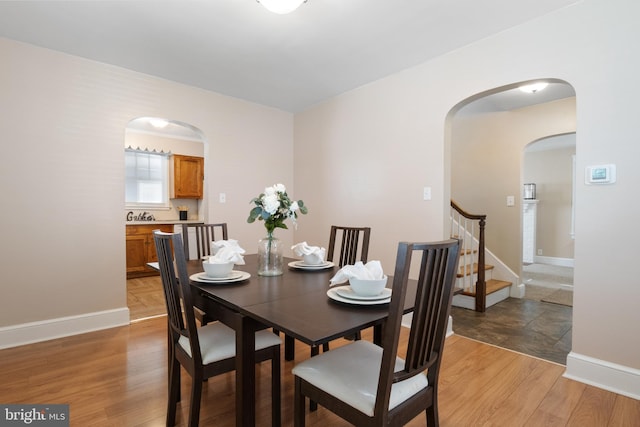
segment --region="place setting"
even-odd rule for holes
[[[326,249],[322,247],[312,246],[308,245],[307,242],[301,242],[291,247],[295,255],[303,258],[300,260],[289,262],[288,266],[293,269],[313,271],[322,270],[334,267],[334,263],[326,260],[325,261]]]
[[[330,287],[326,294],[331,300],[346,304],[361,305],[377,305],[386,304],[390,303],[392,290],[386,287],[388,278],[383,272],[380,261],[371,261],[366,264],[359,261],[352,265],[344,265],[334,276],[330,281]],[[349,285],[336,286],[348,281]]]
[[[212,256],[204,257],[202,264],[204,271],[190,275],[190,280],[201,283],[214,284],[226,284],[245,281],[251,277],[250,273],[233,269],[235,265],[245,265],[244,256],[245,250],[241,248],[236,240],[221,240],[212,242]]]

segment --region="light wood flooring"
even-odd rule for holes
[[[127,280],[127,304],[130,311],[130,316],[131,322],[150,317],[166,314],[166,307],[162,287],[161,279],[159,275],[152,276],[130,279]]]
[[[140,321],[127,326],[29,345],[0,351],[0,402],[7,404],[15,403],[70,404],[70,426],[163,426],[165,422],[167,379],[166,318],[160,317]],[[635,400],[561,377],[565,367],[454,335],[447,339],[440,382],[439,407],[442,427],[481,426],[525,426],[640,427],[640,401]],[[201,426],[233,427],[235,420],[235,373],[228,373],[209,380],[204,386],[201,415]],[[309,347],[297,342],[296,362],[282,362],[283,406],[283,426],[292,426],[292,404],[293,382],[291,370],[295,363],[309,357]],[[269,363],[264,363],[259,367],[256,381],[258,426],[268,426],[270,422]],[[322,407],[316,412],[307,415],[308,426],[344,426],[348,425]],[[183,426],[187,418],[190,378],[183,372],[183,403],[179,405],[178,423]],[[407,425],[416,427],[426,425],[422,414]],[[408,333],[404,328],[400,346],[406,345]],[[363,339],[372,339],[368,329],[363,334]],[[344,345],[348,341],[338,340],[332,346]]]

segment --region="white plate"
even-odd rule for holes
[[[350,286],[342,286],[336,288],[337,294],[343,297],[355,300],[359,300],[363,301],[368,300],[377,300],[390,298],[391,294],[391,288],[384,288],[380,295],[366,296],[360,295],[354,292]]]
[[[370,300],[359,300],[348,298],[343,297],[338,294],[337,290],[338,288],[332,287],[334,288],[330,288],[327,292],[327,296],[331,299],[339,302],[356,305],[375,305],[388,304],[391,300],[390,296],[384,299]]]
[[[199,282],[204,283],[229,283],[241,281],[245,280],[251,277],[250,273],[245,272],[241,271],[232,270],[230,274],[225,277],[219,278],[214,278],[207,276],[205,272],[197,273],[190,276],[190,280]]]
[[[325,269],[330,268],[334,266],[334,263],[332,262],[327,261],[321,264],[314,264],[316,265],[308,264],[304,263],[304,261],[293,261],[288,264],[288,266],[294,268],[304,270],[312,270]]]

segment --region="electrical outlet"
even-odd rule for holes
[[[541,249],[537,249],[537,254],[538,256],[542,256],[543,254],[543,250]]]
[[[219,203],[226,203],[226,194],[224,193],[219,193]]]

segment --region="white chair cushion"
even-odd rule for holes
[[[311,358],[295,366],[292,371],[294,375],[298,376],[317,387],[325,391],[369,416],[373,416],[382,357],[382,348],[370,342],[363,340],[359,340],[347,345]],[[422,373],[410,378],[392,385],[389,408],[391,410],[421,390],[427,387],[428,383],[426,374]],[[396,373],[404,368],[404,360],[398,357],[395,366]]]
[[[235,357],[236,349],[235,331],[227,326],[219,322],[213,322],[202,327],[198,328],[198,335],[202,357],[203,364],[207,364],[228,358]],[[255,348],[258,350],[280,344],[281,339],[270,330],[262,330],[255,333]],[[188,337],[180,336],[178,343],[191,357],[191,350]]]

